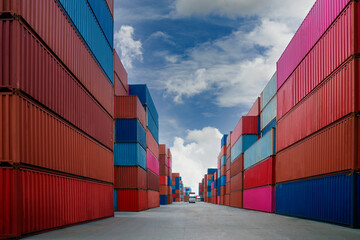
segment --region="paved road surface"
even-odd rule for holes
[[[67,228],[33,236],[26,239],[64,239],[69,240],[76,239],[97,240],[101,239],[152,240],[176,240],[185,239],[208,240],[217,239],[222,240],[232,239],[244,240],[273,239],[280,240],[291,239],[307,240],[319,239],[330,240],[349,239],[353,240],[360,239],[360,230],[352,229],[335,225],[259,212],[203,203],[190,204],[188,203],[176,203],[171,205],[136,213],[116,213],[114,218],[107,219]]]

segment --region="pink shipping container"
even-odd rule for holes
[[[289,78],[279,90],[277,94],[277,117],[278,121],[292,108],[302,100],[343,63],[353,55],[359,52],[359,43],[357,25],[357,20],[360,12],[359,7],[359,3],[354,2],[349,5],[314,47]]]
[[[293,38],[285,50],[277,63],[277,89],[279,89],[291,74],[317,42],[345,7],[351,0],[317,0]]]
[[[0,4],[0,12],[10,12],[14,14],[19,15],[27,22],[38,35],[55,54],[56,56],[84,86],[105,109],[112,117],[114,112],[113,86],[107,78],[105,74],[101,69],[72,24],[58,4],[56,0],[3,0]]]
[[[231,134],[231,148],[235,144],[241,135],[250,134],[258,134],[258,120],[258,116],[243,116],[238,123],[234,130]]]
[[[248,116],[254,116],[256,117],[260,115],[260,98],[258,97],[253,105],[249,111],[247,115]]]
[[[273,186],[264,186],[266,187],[262,187],[246,190],[243,191],[243,208],[248,209],[256,210],[266,212],[273,213],[275,210],[275,187]]]
[[[147,149],[146,152],[147,158],[146,156],[147,164],[147,169],[149,169],[156,174],[159,175],[159,162],[157,158],[153,155],[149,149]]]
[[[113,119],[95,100],[52,54],[20,21],[14,20],[0,20],[0,31],[2,35],[2,43],[0,47],[0,88],[12,88],[19,89],[38,101],[83,131],[109,148],[113,150]]]

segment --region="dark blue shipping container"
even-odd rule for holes
[[[340,174],[287,183],[279,184],[276,187],[276,213],[281,214],[318,220],[356,227],[359,227],[359,220],[360,216],[359,207],[360,202],[359,195],[360,182],[358,174],[346,173],[348,174]]]
[[[155,122],[149,111],[147,111],[147,126],[153,137],[158,144],[159,142],[159,131],[158,127]]]
[[[160,204],[163,205],[167,205],[168,203],[168,195],[160,195]]]
[[[207,186],[207,192],[211,192],[211,185],[209,186]]]
[[[114,36],[113,32],[114,26],[114,22],[112,16],[105,0],[87,0],[99,24],[111,48],[113,48],[113,40]]]
[[[180,188],[180,177],[175,177],[175,189],[179,190]]]
[[[145,170],[146,170],[146,152],[145,150],[140,144],[136,143],[115,143],[114,146],[114,164],[117,166],[139,166]]]
[[[118,191],[114,190],[114,211],[117,211],[117,192]]]
[[[101,68],[105,73],[111,83],[113,83],[113,48],[109,44],[96,19],[87,1],[88,0],[57,0],[67,16],[79,34]]]
[[[208,175],[213,174],[218,170],[216,168],[214,169],[209,168],[207,171],[207,173]]]
[[[217,196],[220,196],[221,194],[221,189],[218,185],[217,192]]]
[[[221,148],[225,145],[227,144],[227,139],[228,135],[227,134],[223,135],[223,136],[221,140]]]
[[[171,177],[167,176],[168,180],[168,186],[172,186],[172,181]]]
[[[175,194],[176,192],[176,190],[174,189],[172,189],[172,194]]]
[[[115,122],[115,143],[139,143],[145,150],[146,148],[146,132],[139,121],[136,119],[116,119]]]

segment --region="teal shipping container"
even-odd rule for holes
[[[139,166],[145,170],[146,170],[146,152],[145,150],[140,144],[136,143],[115,143],[114,146],[114,164],[117,166]]]
[[[261,111],[263,111],[263,110],[269,102],[270,102],[277,92],[277,84],[276,73],[275,73],[266,86],[261,94],[261,102],[260,100]]]
[[[266,126],[270,124],[276,117],[277,111],[277,96],[275,96],[267,105],[263,110],[260,115],[261,127],[261,131],[266,128]]]
[[[231,162],[233,162],[244,152],[252,145],[257,141],[258,137],[257,135],[242,135],[233,146],[231,149]]]

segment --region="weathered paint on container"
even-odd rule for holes
[[[114,146],[114,164],[117,166],[139,166],[146,170],[147,162],[145,149],[139,144],[137,143],[115,143]]]
[[[233,162],[243,153],[253,145],[257,141],[258,137],[257,135],[242,135],[234,145],[231,149],[231,162]]]
[[[148,190],[147,193],[147,201],[148,209],[155,208],[160,206],[160,195],[158,191]]]
[[[254,135],[258,134],[259,131],[258,126],[259,128],[258,120],[259,122],[258,116],[253,116],[247,117],[249,116],[243,116],[238,123],[234,130],[231,134],[231,149],[237,143],[239,138],[243,135]]]
[[[128,76],[126,71],[115,49],[114,49],[113,53],[114,63],[114,72],[117,77],[120,81],[122,85],[125,89],[128,96],[129,91],[128,80]],[[116,87],[115,85],[114,87]]]
[[[275,154],[276,154],[275,142],[276,140],[275,129],[272,129],[266,134],[251,146],[249,149],[245,151],[244,156],[244,169],[247,169],[261,161]]]
[[[84,132],[111,149],[113,148],[112,138],[113,132],[113,127],[112,118],[66,69],[46,47],[42,44],[40,40],[18,21],[14,20],[0,20],[0,31],[3,37],[0,49],[0,88],[10,88],[19,89],[38,101]],[[113,98],[110,94],[109,98]]]
[[[146,154],[146,162],[147,168],[154,172],[155,174],[159,175],[159,160],[153,155],[149,149],[147,149]]]
[[[230,192],[234,192],[243,190],[243,174],[241,171],[240,173],[231,178],[230,185]]]
[[[261,101],[260,108],[262,112],[264,109],[271,100],[276,94],[277,90],[276,73],[275,73],[267,84],[263,91],[262,91],[260,99]]]
[[[158,160],[159,158],[159,146],[150,132],[148,128],[146,130],[146,146],[152,153]],[[167,166],[167,162],[166,160],[166,164]]]
[[[144,128],[145,130],[146,126],[146,118],[145,111],[140,102],[137,96],[116,96],[115,99],[115,113],[114,118],[117,119],[138,119]]]
[[[125,189],[120,189],[115,191],[117,191],[117,209],[114,210],[117,211],[128,211],[133,212],[142,211],[147,209],[147,191],[145,190]]]
[[[101,218],[113,216],[113,189],[112,184],[104,184],[53,174],[38,171],[22,169],[15,169],[7,167],[0,167],[0,202],[0,238],[16,238],[26,234],[30,234],[42,231]]]
[[[147,174],[145,170],[138,166],[114,166],[114,188],[117,189],[141,189],[146,190],[147,188]]]
[[[317,0],[307,16],[299,28],[280,58],[277,63],[277,89],[279,89],[298,65],[313,47],[350,1],[351,0],[339,0],[335,1],[321,0]]]
[[[147,145],[147,135],[144,128],[141,126],[140,122],[136,119],[116,119],[115,122],[115,143],[138,143],[145,149]]]
[[[250,116],[258,117],[260,114],[260,98],[258,97],[255,101],[253,105],[249,111],[247,115],[247,116],[252,117]]]
[[[360,189],[358,184],[359,182],[359,174],[345,173],[346,174],[341,174],[287,183],[279,184],[276,187],[276,213],[281,214],[317,220],[352,226],[353,227],[359,227],[359,222],[360,216],[358,211],[360,199],[358,198]]]
[[[282,151],[276,154],[276,183],[315,176],[330,173],[354,169],[358,169],[360,165],[359,161],[359,157],[355,154],[357,138],[355,130],[359,123],[359,117],[352,116],[339,122],[334,123],[325,129]]]
[[[336,72],[327,80],[320,85],[316,90],[311,93],[299,104],[295,107],[285,116],[278,122],[277,129],[277,151],[280,151],[293,144],[325,127],[350,113],[358,111],[358,106],[356,106],[359,96],[359,92],[356,88],[358,79],[359,59],[355,59],[349,61]]]
[[[265,186],[275,184],[275,157],[270,157],[270,158],[264,161],[259,163],[252,167],[245,170],[244,175],[244,189],[248,189]]]
[[[2,93],[0,96],[0,110],[1,114],[0,123],[0,162],[9,162],[13,164],[19,163],[36,166],[53,170],[109,182],[113,182],[113,152],[101,145],[73,127],[28,99],[21,95],[15,95],[8,93]]]
[[[244,170],[244,154],[241,154],[235,161],[231,163],[231,169],[230,167],[231,177],[232,177],[236,175]]]
[[[260,116],[261,127],[261,131],[268,125],[269,125],[271,121],[276,118],[277,104],[277,96],[275,95],[272,100],[268,103],[261,113]]]
[[[229,205],[232,207],[243,208],[243,192],[241,191],[237,191],[239,192],[231,192],[230,194],[230,198]]]
[[[272,213],[276,212],[275,211],[275,187],[273,186],[264,186],[266,187],[252,188],[254,189],[244,190],[243,193],[243,208]]]
[[[159,175],[155,173],[149,169],[147,169],[147,183],[148,189],[156,191],[159,191]]]
[[[266,127],[262,129],[261,133],[261,137],[262,137],[267,133],[273,128],[276,130],[277,123],[277,119],[276,118],[272,120]]]
[[[356,27],[358,23],[354,19],[359,16],[359,3],[355,2],[352,2],[318,42],[286,82],[279,90],[278,95],[278,108],[277,119],[281,119],[286,113],[303,99],[321,83],[325,79],[341,65],[345,61],[352,55],[359,52],[359,48],[358,31]]]

